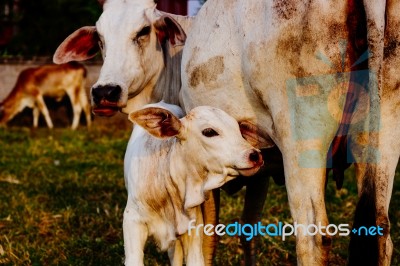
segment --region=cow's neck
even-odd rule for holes
[[[176,46],[174,47],[167,42],[164,52],[166,53],[164,57],[165,62],[165,66],[155,86],[153,93],[156,102],[162,100],[168,103],[179,105],[179,96],[181,85],[181,65],[182,53],[184,46]],[[194,17],[187,17],[169,14],[171,16],[181,25],[181,26],[187,35],[189,31]]]
[[[169,50],[165,57],[165,66],[156,84],[153,92],[154,98],[158,101],[163,100],[168,103],[172,104],[179,105],[179,95],[181,84],[181,70],[180,68],[181,64],[182,50],[183,46],[177,47],[172,47],[168,44],[165,50]]]

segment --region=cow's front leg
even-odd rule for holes
[[[128,197],[128,202],[124,212],[123,223],[124,249],[125,247],[125,265],[133,266],[137,266],[144,265],[143,258],[144,260],[144,248],[148,235],[148,230],[146,225],[138,221],[135,218],[134,210],[130,206],[130,201]]]
[[[261,221],[262,213],[267,194],[269,182],[269,177],[272,176],[276,184],[280,185],[284,185],[284,173],[282,155],[279,149],[276,146],[272,148],[262,150],[262,154],[265,166],[254,176],[250,178],[243,177],[247,182],[244,210],[242,216],[242,223],[254,224]],[[241,241],[244,251],[244,255],[245,265],[256,265],[256,256],[255,258],[257,244],[258,240],[257,237],[253,238],[249,241],[245,239],[246,237],[242,236]]]
[[[53,128],[53,124],[49,114],[49,112],[44,101],[43,97],[40,95],[38,96],[37,97],[37,106],[44,117],[48,127],[51,128]]]
[[[39,117],[40,113],[38,108],[39,107],[35,106],[33,108],[33,127],[36,128],[38,127]]]
[[[326,265],[329,251],[331,247],[331,238],[324,229],[328,224],[328,220],[326,212],[324,199],[325,173],[325,168],[305,168],[295,165],[299,158],[290,158],[289,163],[285,163],[286,179],[286,183],[290,208],[294,223],[293,225],[294,231],[289,228],[284,229],[282,234],[288,233],[287,237],[292,234],[296,234],[296,248],[298,265]],[[323,158],[313,158],[313,163],[325,164]],[[314,234],[320,227],[322,234],[318,232]]]
[[[256,224],[261,220],[262,212],[266,198],[268,187],[269,180],[269,176],[263,171],[251,177],[248,181],[246,189],[245,202],[242,216],[241,221],[242,224]],[[253,237],[250,241],[246,240],[246,236],[242,235],[240,239],[244,251],[244,255],[245,265],[256,265],[256,260],[255,256],[256,252],[256,245],[259,238]]]

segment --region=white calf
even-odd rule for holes
[[[140,126],[135,126],[130,139],[125,156],[124,169],[126,186],[128,191],[128,200],[124,215],[123,225],[126,261],[126,265],[143,265],[143,249],[148,236],[153,235],[156,241],[162,250],[168,249],[172,265],[182,265],[184,255],[187,265],[204,265],[201,237],[194,234],[187,235],[189,220],[196,219],[197,224],[202,223],[202,214],[199,206],[205,199],[204,193],[220,186],[239,175],[249,176],[257,172],[263,163],[262,157],[259,151],[254,148],[242,137],[238,122],[222,110],[211,107],[202,106],[194,109],[186,116],[180,119],[183,112],[178,106],[161,103],[150,105],[146,108],[130,114],[129,119]]]

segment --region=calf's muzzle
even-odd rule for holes
[[[261,153],[255,150],[249,154],[249,160],[252,162],[257,163],[261,163],[262,159],[262,157]]]

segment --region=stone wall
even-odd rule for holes
[[[0,102],[10,93],[16,82],[18,76],[21,71],[28,68],[50,63],[49,60],[17,60],[3,60],[0,63]],[[55,127],[68,127],[72,121],[72,109],[67,98],[59,102],[49,100],[51,99],[46,99],[49,111]],[[127,115],[119,114],[111,118],[97,117],[93,116],[92,120],[95,127],[112,127],[124,129],[131,129],[131,124],[127,119]],[[87,92],[89,96],[90,87],[97,81],[102,63],[88,63],[84,64],[87,69]],[[14,118],[9,124],[12,126],[32,126],[32,110],[25,110]],[[40,119],[40,126],[46,126],[46,125],[42,116]],[[82,113],[81,122],[81,126],[86,125]]]

